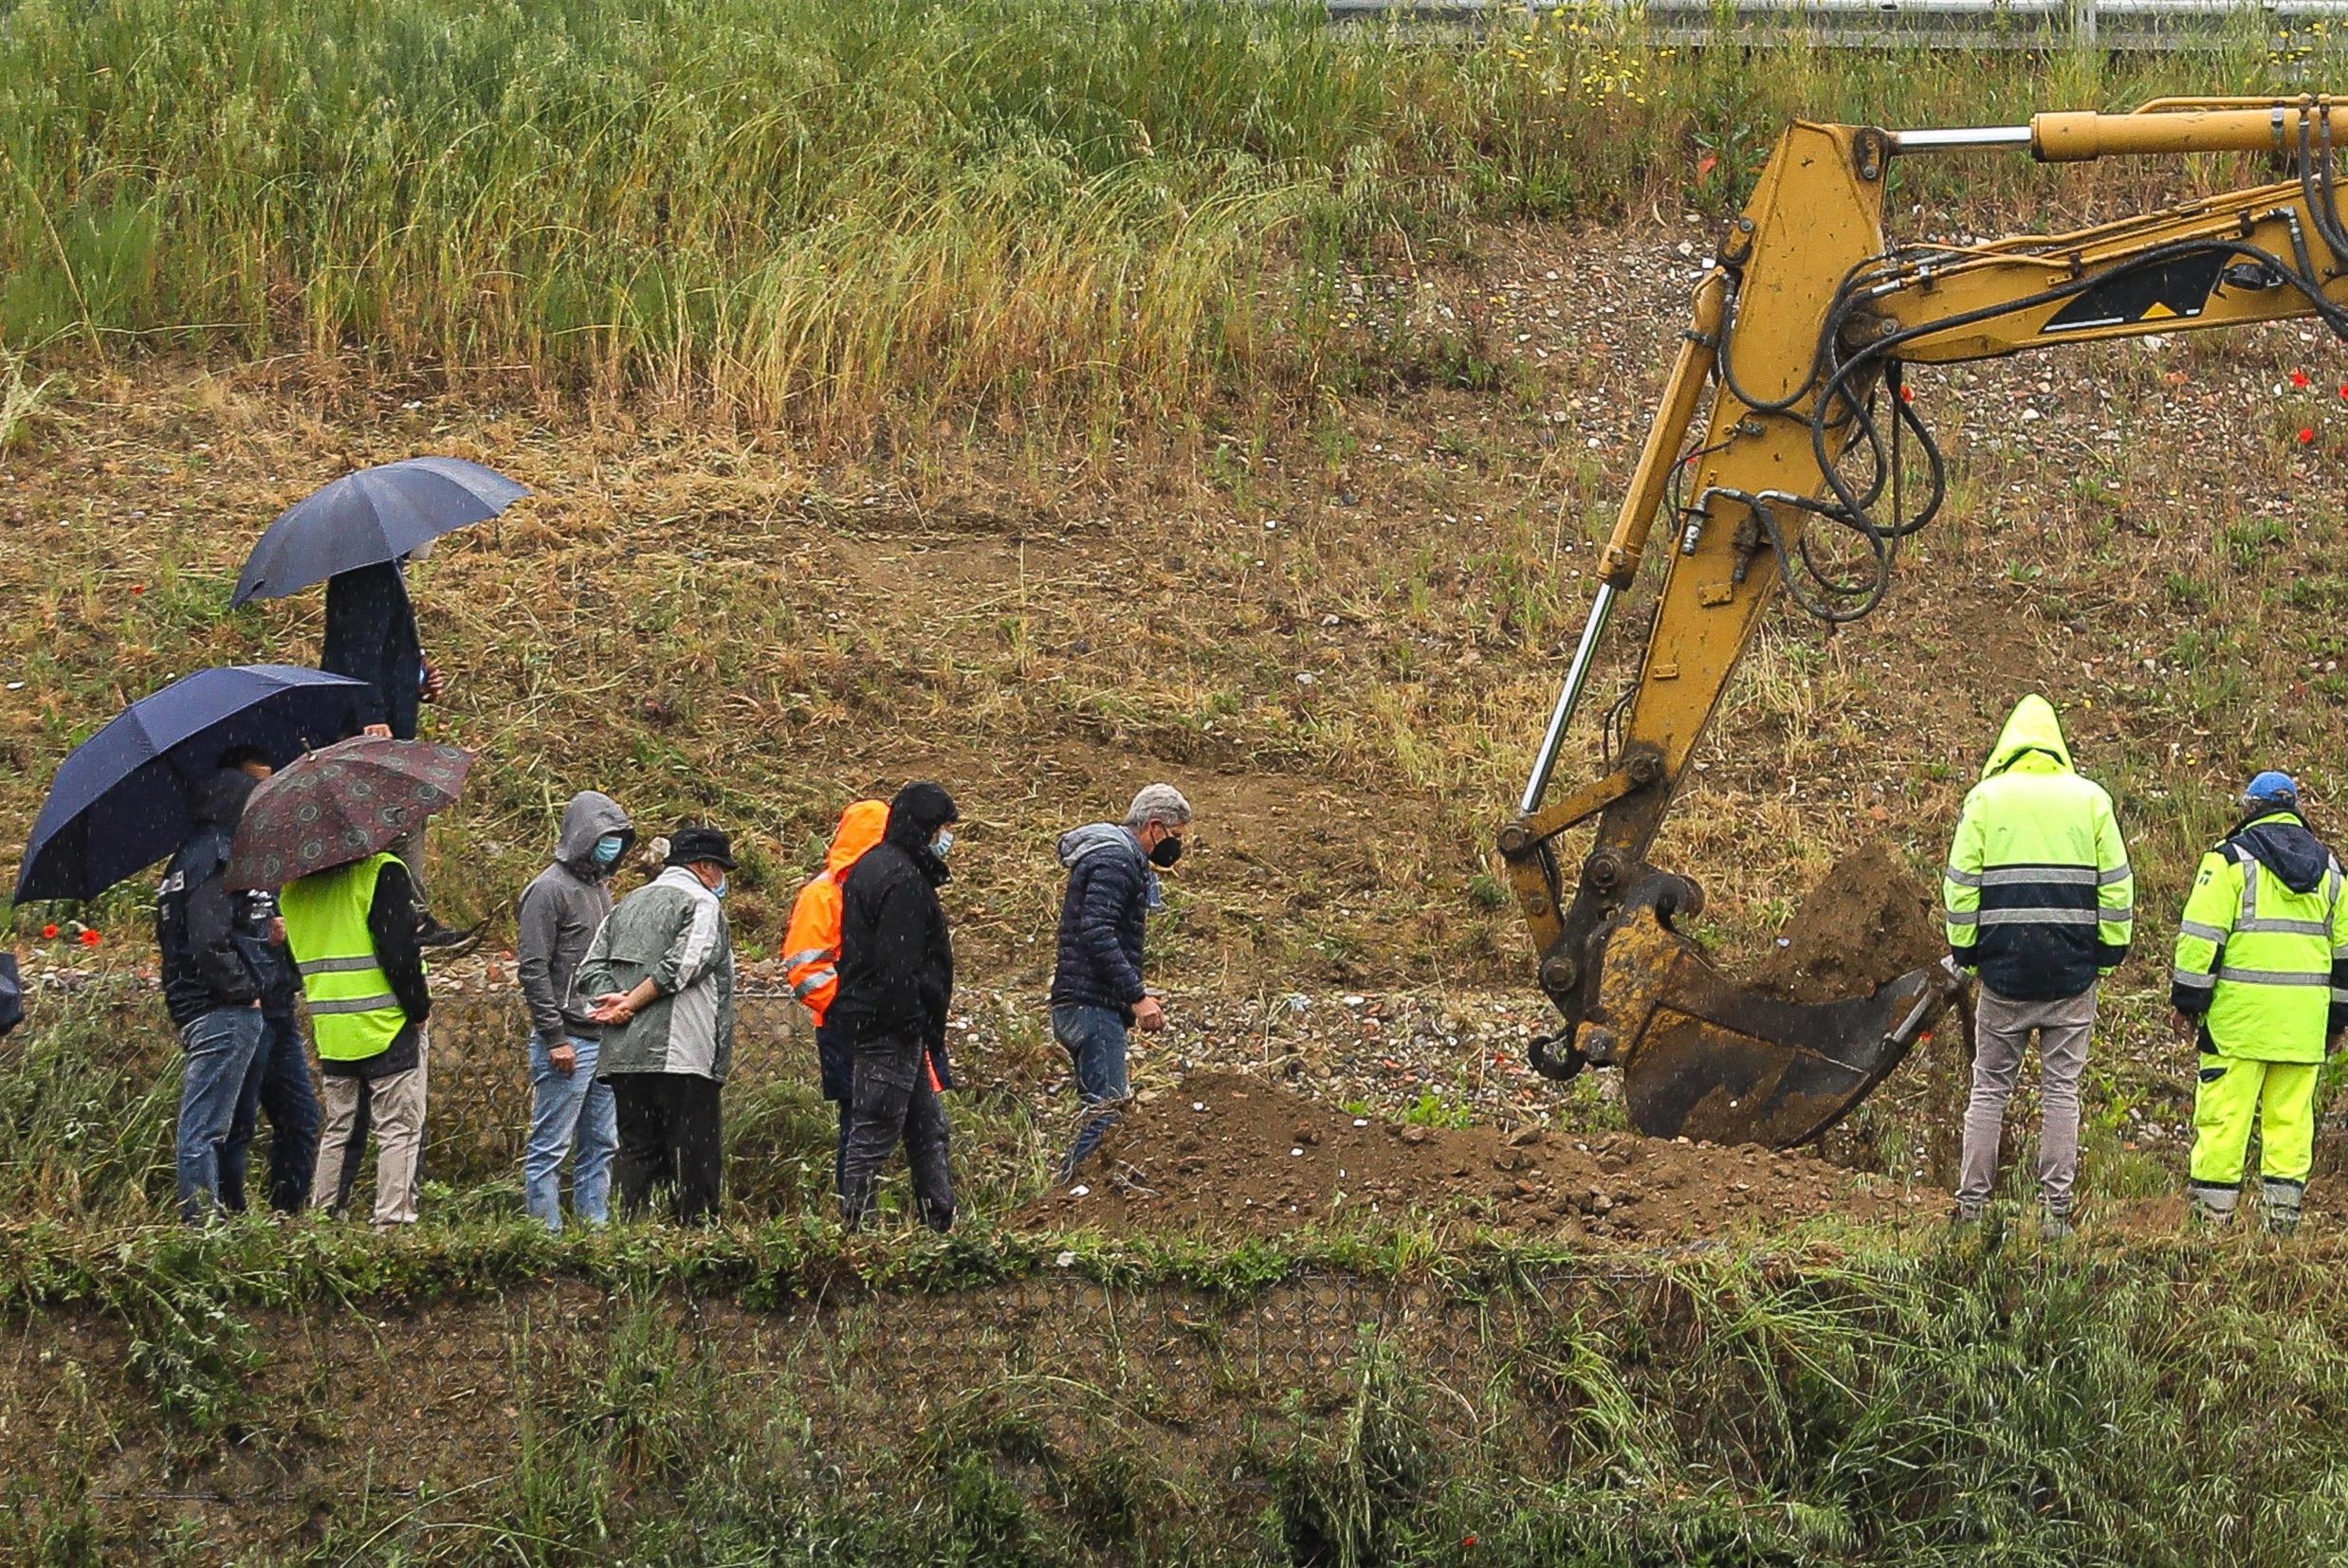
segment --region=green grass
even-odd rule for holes
[[[1917,124],[2011,119],[2042,107],[2124,106],[2159,92],[2273,90],[2297,85],[2329,58],[2281,60],[2255,32],[2230,46],[2144,61],[2024,51],[1958,59],[1819,50],[1782,36],[1735,52],[1648,49],[1587,16],[1501,20],[1477,34],[1329,26],[1311,6],[1071,5],[1034,0],[836,5],[816,0],[538,0],[484,9],[432,0],[30,0],[0,37],[0,340],[17,348],[195,343],[250,355],[305,349],[479,384],[680,396],[761,423],[864,435],[888,417],[921,430],[994,415],[1093,437],[1128,422],[1191,424],[1215,398],[1281,401],[1367,380],[1495,386],[1504,369],[1468,323],[1367,357],[1350,342],[1330,262],[1349,251],[1458,241],[1464,220],[1590,215],[1737,201],[1782,123],[1797,115]],[[1937,204],[2063,190],[2098,201],[2169,173],[2066,174],[1979,158],[1914,167],[1907,193]]]
[[[107,1413],[23,1460],[0,1547],[24,1561],[156,1560],[188,1536],[250,1562],[1208,1563],[2267,1564],[2337,1560],[2348,1471],[2337,1253],[2238,1246],[2046,1249],[1990,1234],[1969,1243],[1627,1259],[1521,1244],[1364,1257],[1300,1241],[1218,1258],[1085,1248],[1060,1267],[1052,1238],[902,1239],[845,1255],[800,1231],[732,1232],[650,1249],[626,1236],[552,1239],[509,1225],[386,1242],[252,1229],[88,1247],[39,1231],[5,1236],[0,1303],[40,1309],[119,1359],[68,1369],[46,1358],[0,1377],[0,1410],[20,1431],[78,1407]],[[379,1392],[430,1334],[460,1366],[479,1431],[406,1452],[421,1431]],[[227,1503],[206,1479],[239,1454],[264,1457],[280,1481]],[[330,1348],[370,1321],[381,1341],[316,1381]]]

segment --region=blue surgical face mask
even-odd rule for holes
[[[729,891],[730,878],[722,876],[719,884],[711,890],[715,896],[721,900],[725,899]]]
[[[942,859],[949,852],[955,841],[955,836],[951,830],[942,828],[933,839],[930,847],[933,853]]]
[[[594,861],[600,866],[608,866],[615,863],[621,852],[626,841],[622,835],[611,834],[600,837],[594,847],[592,853]]]

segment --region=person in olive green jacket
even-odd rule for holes
[[[730,1071],[735,1022],[735,961],[723,903],[735,863],[726,834],[714,828],[688,824],[672,833],[664,873],[619,903],[597,933],[573,977],[576,995],[594,1000],[587,1016],[604,1029],[596,1074],[614,1090],[619,1143],[615,1176],[624,1215],[643,1213],[654,1186],[672,1189],[678,1221],[696,1225],[715,1217],[722,1183],[721,1088]]]
[[[2245,814],[2232,831],[2204,857],[2179,923],[2171,993],[2179,1036],[2197,1044],[2199,1067],[2190,1178],[2192,1212],[2204,1223],[2223,1223],[2237,1207],[2249,1131],[2259,1125],[2265,1208],[2269,1228],[2286,1234],[2297,1227],[2313,1157],[2316,1087],[2328,1045],[2348,1022],[2348,913],[2339,864],[2301,816],[2299,787],[2289,775],[2270,771],[2256,775],[2242,798]]]
[[[1944,874],[1944,918],[1953,958],[1980,978],[1972,1083],[1965,1121],[1956,1210],[1960,1222],[1981,1216],[1993,1187],[2005,1114],[2032,1032],[2040,1039],[2042,1123],[2038,1165],[2043,1229],[2057,1235],[2069,1230],[2078,1156],[2081,1082],[2096,1014],[2098,981],[2124,959],[2133,937],[2134,884],[2127,850],[2107,792],[2077,773],[2053,706],[2034,693],[2017,702],[1961,812]]]

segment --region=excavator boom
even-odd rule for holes
[[[1532,1053],[1536,1067],[1562,1079],[1591,1064],[1621,1067],[1631,1121],[1642,1133],[1787,1146],[1815,1140],[1867,1095],[1966,983],[1950,966],[1912,973],[1866,997],[1812,1007],[1774,1001],[1738,988],[1672,927],[1702,907],[1698,885],[1648,865],[1648,850],[1738,662],[1781,586],[1809,613],[1832,623],[1865,616],[1887,592],[1900,541],[1934,519],[1946,472],[1929,431],[1902,393],[1907,364],[1945,364],[2095,340],[2317,316],[2348,339],[2348,240],[2334,183],[2334,140],[2348,137],[2348,103],[2309,96],[2291,100],[2167,100],[2127,115],[2047,113],[2026,126],[1919,132],[1800,122],[1787,129],[1706,279],[1601,563],[1599,591],[1514,817],[1498,843],[1539,957],[1539,982],[1565,1020]],[[2064,162],[2129,154],[2271,152],[2292,178],[2070,233],[2017,236],[1977,246],[1893,245],[1884,234],[1885,184],[1896,157],[2001,146]],[[1552,804],[1549,789],[1612,612],[1635,584],[1655,520],[1668,507],[1670,549],[1644,652],[1601,775]],[[1571,879],[1563,868],[1562,836],[1589,823],[1595,833]],[[1911,449],[1925,478],[1910,489]]]

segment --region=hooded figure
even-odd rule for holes
[[[615,800],[597,792],[581,792],[571,800],[562,817],[553,863],[526,888],[519,903],[517,951],[519,982],[534,1021],[529,1061],[533,1093],[532,1127],[523,1158],[526,1211],[555,1231],[561,1229],[560,1167],[576,1147],[572,1205],[580,1218],[598,1226],[608,1220],[611,1170],[616,1148],[616,1112],[611,1086],[596,1080],[602,1029],[575,992],[576,973],[614,905],[608,881],[635,839],[633,824]]]
[[[2197,1043],[2199,1066],[2190,1176],[2193,1213],[2204,1222],[2224,1221],[2237,1206],[2249,1132],[2259,1126],[2266,1221],[2278,1232],[2296,1229],[2312,1163],[2316,1086],[2328,1044],[2348,1023],[2348,899],[2342,899],[2342,868],[2302,817],[2297,784],[2284,774],[2261,774],[2244,796],[2244,818],[2203,859],[2180,920],[2171,992],[2180,1035]]]
[[[883,839],[890,812],[887,801],[858,800],[844,811],[830,845],[824,871],[805,885],[797,897],[782,949],[782,959],[793,996],[808,1008],[820,1036],[839,987],[838,966],[844,884],[852,868]],[[844,1054],[836,1065],[828,1053],[822,1063],[824,1098],[831,1101],[846,1099],[846,1066]]]
[[[955,978],[951,937],[936,889],[949,879],[945,861],[958,811],[950,795],[937,784],[917,781],[903,788],[891,803],[884,840],[860,859],[844,883],[838,991],[826,1018],[852,1050],[850,1115],[840,1170],[842,1214],[849,1229],[860,1228],[870,1217],[880,1166],[901,1140],[906,1145],[922,1221],[937,1231],[949,1229],[955,1212],[948,1161],[950,1133],[939,1091],[953,1085],[944,1039]]]
[[[2055,710],[2035,693],[2016,704],[1962,811],[1944,872],[1944,919],[1953,957],[1981,979],[1973,1081],[1966,1121],[1958,1200],[1959,1218],[1978,1217],[1993,1185],[2004,1115],[2031,1033],[2041,1037],[2043,1126],[2039,1156],[2042,1208],[2048,1229],[2067,1231],[2077,1161],[2078,1087],[2095,1016],[2097,980],[2124,959],[2133,936],[2134,888],[2128,855],[2107,792],[2076,773]]]
[[[571,799],[562,817],[553,861],[524,890],[518,906],[517,959],[519,979],[539,1043],[552,1051],[576,1039],[600,1039],[601,1030],[573,989],[575,974],[596,932],[613,910],[610,878],[637,836],[628,815],[611,796],[584,791]]]
[[[845,879],[861,858],[883,840],[890,811],[887,802],[870,799],[854,802],[844,811],[829,848],[825,870],[803,887],[797,898],[782,948],[786,977],[794,996],[806,1007],[815,1025],[822,1096],[839,1106],[835,1165],[835,1193],[843,1176],[853,1073],[853,1050],[837,1031],[827,1027],[829,1010],[839,990],[838,966]]]

